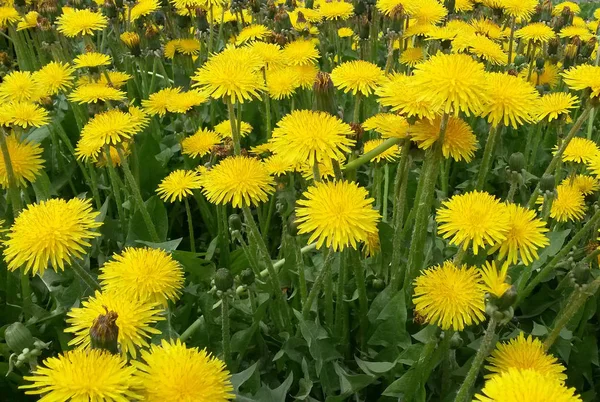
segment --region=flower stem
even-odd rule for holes
[[[512,60],[513,46],[514,39],[515,25],[515,17],[513,16],[510,21],[510,30],[509,47],[508,52],[507,67],[508,69],[510,65]]]
[[[309,318],[312,306],[315,300],[318,295],[325,278],[328,274],[331,269],[333,258],[335,253],[331,249],[327,249],[324,258],[322,268],[314,282],[312,287],[309,293],[305,303],[302,308],[302,313],[305,320]]]
[[[341,168],[347,171],[354,170],[366,163],[368,163],[372,158],[376,156],[402,141],[402,139],[398,138],[389,138],[379,145],[370,151],[353,160]]]
[[[221,319],[222,338],[223,360],[226,366],[229,366],[231,363],[230,324],[229,311],[229,305],[227,293],[223,292],[221,299],[222,316]]]
[[[118,184],[117,175],[110,153],[109,144],[104,146],[105,157],[107,161],[107,165],[112,189],[114,196],[120,223],[123,231],[127,227],[124,213],[122,204],[123,204],[121,197],[121,190]]]
[[[405,265],[400,266],[400,261],[402,253],[402,233],[405,209],[408,181],[409,161],[410,141],[406,139],[402,147],[400,162],[397,168],[395,183],[395,197],[393,219],[394,232],[392,242],[392,256],[390,265],[391,269],[391,282],[393,290],[398,290],[403,282],[405,273]]]
[[[480,368],[491,349],[494,346],[493,341],[497,324],[496,320],[492,315],[489,320],[487,329],[477,352],[464,381],[459,389],[454,402],[467,402],[471,389],[477,378]]]
[[[190,249],[192,253],[196,253],[195,242],[194,232],[193,225],[192,216],[190,208],[188,198],[187,200],[187,196],[184,200],[185,207],[187,216],[190,241]]]
[[[78,260],[74,260],[71,266],[76,275],[94,291],[97,290],[101,290],[100,286],[95,278],[85,269],[81,266]]]
[[[120,147],[117,146],[117,150],[126,179],[128,181],[129,185],[132,190],[134,199],[141,214],[153,242],[159,243],[160,241],[156,228],[148,211],[141,195],[140,190],[131,171],[127,160]]]
[[[230,98],[226,98],[227,100],[228,115],[230,122],[231,126],[233,143],[234,147],[234,155],[240,155],[241,153],[240,137],[238,132],[238,128],[237,121],[233,105]]]
[[[368,302],[365,273],[363,264],[358,255],[358,251],[351,249],[353,250],[349,250],[357,287],[359,306],[359,327],[361,349],[365,350],[366,344],[366,339],[368,328],[368,321],[367,317],[368,311]]]
[[[336,336],[341,339],[344,335],[344,332],[347,330],[344,325],[345,319],[345,303],[344,298],[347,267],[347,263],[349,258],[348,252],[345,251],[340,261],[339,271],[337,280],[336,301],[335,332]]]
[[[360,120],[360,112],[361,96],[358,92],[355,96],[354,110],[353,114],[353,118],[352,122],[357,124]]]
[[[475,188],[477,190],[482,190],[485,184],[486,177],[491,167],[493,154],[495,149],[500,130],[500,125],[496,126],[492,126],[490,129],[485,148],[484,153],[481,164],[479,168],[478,175]]]
[[[6,140],[7,137],[5,129],[1,129],[2,131],[0,134],[0,146],[4,162],[7,177],[8,181],[8,191],[11,203],[13,214],[13,218],[17,217],[22,208],[22,202],[19,189],[18,189],[11,161],[11,158]]]

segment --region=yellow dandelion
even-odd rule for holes
[[[331,160],[332,159],[324,160],[318,163],[319,175],[322,180],[335,178],[335,174]],[[314,170],[312,165],[307,162],[301,164],[299,168],[295,169],[301,173],[303,178],[308,181],[314,179]]]
[[[89,103],[96,103],[100,101],[104,102],[107,101],[120,101],[125,99],[126,95],[123,91],[101,83],[91,83],[78,86],[69,96],[69,100],[80,104]]]
[[[380,133],[383,138],[406,138],[409,134],[410,126],[407,120],[403,117],[399,115],[391,113],[380,113],[367,119],[362,125],[363,129],[370,130]]]
[[[463,36],[467,42],[468,52],[473,54],[490,63],[496,65],[506,65],[509,56],[504,52],[499,44],[490,39],[485,36],[476,34],[471,36]],[[458,37],[453,43],[453,47],[458,46],[459,42],[460,42]]]
[[[507,371],[494,376],[486,381],[480,394],[475,395],[474,402],[538,402],[542,401],[563,402],[581,402],[581,399],[575,395],[575,389],[566,387],[554,378],[540,373],[534,370],[521,370],[512,368]]]
[[[47,64],[34,74],[34,80],[44,93],[48,95],[53,95],[62,91],[63,92],[71,88],[73,84],[74,74],[74,69],[67,64],[53,61]]]
[[[35,127],[39,127],[48,124],[50,121],[49,115],[47,110],[33,103],[27,102],[11,102],[0,106],[0,125],[14,125],[22,128]]]
[[[249,150],[250,154],[259,155],[270,154],[271,152],[269,143],[262,143],[264,144],[260,144],[253,147]]]
[[[571,110],[578,106],[579,102],[578,98],[570,94],[563,92],[558,92],[556,93],[548,93],[541,97],[538,107],[537,118],[539,120],[547,119],[547,121],[551,121],[554,119],[558,119],[564,116],[569,116]]]
[[[400,147],[396,145],[389,148],[377,155],[370,159],[371,161],[380,162],[385,161],[392,162],[398,159],[400,155]],[[385,141],[382,139],[374,139],[365,142],[363,152],[367,153],[383,143]]]
[[[454,196],[448,200],[443,202],[441,207],[437,212],[436,220],[439,224],[438,231],[446,239],[451,238],[450,243],[466,250],[472,244],[474,254],[478,253],[479,248],[485,248],[486,244],[492,246],[502,243],[507,237],[507,233],[510,227],[506,206],[493,196],[485,192],[474,191]]]
[[[165,178],[161,182],[158,187],[157,192],[162,200],[172,202],[176,201],[181,201],[185,198],[193,194],[192,190],[200,188],[200,181],[197,172],[193,171],[179,169],[172,172]]]
[[[568,180],[571,182],[572,186],[579,190],[584,196],[589,195],[599,190],[600,190],[600,180],[591,176],[579,174],[574,176],[575,177],[565,179],[565,181]]]
[[[294,164],[284,155],[278,154],[276,155],[272,155],[265,159],[264,162],[265,166],[271,175],[275,176],[279,176],[284,175],[288,172],[294,171]]]
[[[100,13],[94,12],[88,9],[70,9],[66,10],[63,10],[63,14],[56,21],[58,31],[68,37],[74,37],[78,35],[90,35],[97,31],[104,29],[108,24],[108,19]]]
[[[318,67],[314,64],[305,64],[303,65],[296,65],[292,66],[294,76],[296,80],[296,84],[302,88],[311,90],[317,78],[318,71],[319,73]]]
[[[567,38],[571,39],[578,38],[582,41],[587,41],[593,38],[594,36],[588,29],[587,27],[583,26],[576,26],[570,25],[572,26],[567,26],[561,29],[561,31],[557,34],[561,38]]]
[[[472,29],[474,29],[474,33],[479,33],[485,35],[494,40],[503,38],[505,36],[502,30],[502,28],[491,20],[484,18],[472,20],[469,23]],[[468,28],[462,27],[463,34],[468,34],[469,32]]]
[[[129,17],[130,22],[135,22],[138,18],[149,15],[154,12],[160,9],[160,4],[158,0],[138,0],[129,10],[127,6],[125,10],[125,15]]]
[[[224,139],[225,138],[232,138],[232,129],[230,120],[225,120],[214,126],[214,130],[220,138]],[[240,125],[239,133],[242,138],[246,136],[251,133],[253,128],[249,123],[242,121]]]
[[[367,96],[371,94],[384,77],[384,73],[382,69],[375,65],[369,62],[361,60],[345,62],[334,68],[331,74],[331,78],[335,86],[346,93],[351,91],[354,96],[358,93]]]
[[[276,154],[280,153],[288,156],[295,163],[307,162],[311,164],[315,162],[332,158],[342,160],[355,141],[347,137],[353,133],[351,127],[336,117],[324,112],[318,112],[307,110],[296,110],[285,116],[277,123],[277,127],[273,130],[272,137],[269,141],[270,149]]]
[[[281,48],[279,45],[265,42],[255,41],[249,45],[252,50],[258,55],[267,69],[274,68],[281,68],[285,65]]]
[[[430,31],[437,26],[429,24],[417,22],[411,25],[406,29],[404,30],[403,34],[403,38],[419,37],[426,36]]]
[[[149,350],[142,350],[141,355],[142,361],[134,361],[133,365],[137,369],[136,376],[140,383],[144,400],[150,402],[158,402],[173,401],[226,402],[235,398],[229,372],[222,361],[212,356],[205,350],[198,350],[198,348],[188,348],[179,340],[167,341],[163,339],[160,345],[153,344]]]
[[[493,126],[497,126],[502,123],[506,126],[511,126],[515,128],[525,123],[529,123],[534,121],[539,99],[538,93],[533,86],[515,76],[503,73],[488,73],[486,81],[487,83],[487,93],[490,99],[484,105],[482,111],[482,115],[487,117],[488,122]]]
[[[404,50],[403,50],[400,56],[399,61],[401,64],[412,67],[425,60],[425,50],[421,47],[410,47]]]
[[[38,25],[38,21],[39,13],[35,11],[31,11],[24,15],[23,18],[19,22],[17,26],[17,31],[25,30],[27,29],[36,28]]]
[[[209,100],[209,96],[206,92],[195,90],[192,90],[180,93],[170,99],[171,101],[167,107],[167,111],[174,113],[186,113],[194,107],[203,104]]]
[[[581,90],[590,89],[592,98],[600,96],[600,67],[585,64],[574,67],[561,74],[564,78],[564,82],[573,90]]]
[[[203,128],[205,129],[200,129],[193,135],[184,139],[181,144],[182,148],[182,152],[184,155],[188,155],[192,157],[201,157],[209,153],[217,145],[221,144],[221,138],[214,131]]]
[[[170,108],[176,99],[181,93],[181,88],[177,87],[172,88],[166,88],[152,94],[150,94],[149,99],[142,101],[142,105],[147,114],[154,115],[164,116],[167,111],[171,111]]]
[[[553,29],[544,23],[536,22],[527,25],[515,31],[515,37],[523,39],[527,41],[532,41],[540,43],[546,43],[556,35]]]
[[[474,61],[470,56],[462,54],[444,54],[438,53],[425,62],[415,66],[413,84],[419,88],[421,92],[419,99],[431,102],[437,110],[456,115],[461,111],[468,115],[479,111],[488,98],[486,90],[486,79],[483,64]]]
[[[183,268],[171,255],[161,249],[147,248],[136,248],[128,247],[119,254],[115,254],[109,262],[105,263],[98,278],[105,292],[115,292],[129,295],[141,301],[149,300],[166,306],[169,300],[175,302],[179,299],[183,287],[184,279]]]
[[[556,187],[556,197],[553,201],[550,212],[550,217],[560,222],[583,220],[586,208],[584,194],[571,184],[567,182]]]
[[[369,235],[377,233],[377,224],[381,218],[379,214],[372,206],[374,199],[368,197],[368,191],[353,182],[341,181],[331,181],[327,182],[317,182],[303,193],[303,198],[297,201],[296,214],[299,234],[310,233],[308,243],[316,241],[318,249],[324,244],[335,251],[340,251],[350,246],[357,250],[357,243],[367,241]]]
[[[238,35],[236,39],[236,44],[239,45],[243,44],[247,42],[256,41],[261,41],[266,39],[271,36],[272,32],[269,28],[264,25],[258,24],[253,24],[243,28]]]
[[[474,6],[474,1],[472,0],[457,0],[455,1],[455,5],[454,7],[455,11],[463,13],[466,12],[473,10]]]
[[[75,345],[85,348],[90,348],[90,329],[99,315],[103,315],[107,312],[113,312],[117,314],[116,324],[119,329],[117,339],[123,353],[135,358],[137,354],[137,348],[149,347],[149,339],[152,335],[161,333],[161,331],[153,327],[157,322],[166,319],[160,315],[159,303],[148,300],[136,300],[133,295],[122,292],[105,292],[96,291],[95,295],[82,302],[80,307],[73,308],[68,312],[66,321],[69,326],[64,332],[75,334],[75,338],[68,342],[70,346]]]
[[[506,214],[508,215],[509,227],[506,235],[506,239],[500,243],[499,254],[499,258],[503,259],[506,255],[508,264],[516,264],[520,258],[524,265],[528,265],[539,258],[537,250],[548,245],[549,241],[545,234],[548,230],[545,222],[537,218],[534,211],[527,209],[515,204],[508,204],[506,207]]]
[[[423,98],[421,89],[412,77],[400,74],[395,74],[383,81],[381,85],[376,91],[376,95],[379,97],[378,102],[383,106],[390,107],[390,110],[405,115],[408,117],[415,116],[421,118],[434,118],[437,113],[437,109],[434,104],[434,100],[431,97]]]
[[[73,60],[75,69],[76,68],[97,67],[102,66],[111,65],[111,56],[102,53],[94,52],[88,52],[83,54],[79,55]]]
[[[128,365],[126,359],[102,350],[87,350],[78,349],[65,352],[56,357],[47,358],[28,375],[22,378],[31,383],[20,386],[21,389],[26,389],[25,394],[32,395],[42,395],[41,401],[50,402],[100,400],[106,402],[119,402],[142,399],[138,393],[139,381],[134,377],[135,367]]]
[[[409,0],[405,2],[406,11],[409,15],[417,20],[419,24],[424,24],[431,25],[440,23],[446,16],[448,12],[446,8],[441,3],[436,0]]]
[[[185,39],[179,39],[177,43],[177,51],[184,55],[191,56],[195,56],[199,54],[201,47],[200,43],[197,39],[193,38],[189,38]]]
[[[495,260],[491,262],[486,261],[480,272],[481,274],[482,280],[485,286],[485,291],[497,298],[501,298],[504,294],[511,286],[511,285],[506,282],[508,266],[508,262],[504,263],[500,271],[496,266]]]
[[[43,151],[42,147],[38,144],[25,141],[20,141],[15,134],[6,137],[5,139],[12,167],[14,179],[16,180],[16,184],[25,187],[29,181],[33,183],[43,167],[44,160],[40,156]],[[8,188],[9,182],[3,155],[0,152],[0,184],[4,189]]]
[[[593,159],[600,151],[600,149],[595,142],[586,138],[578,137],[573,137],[562,154],[562,160],[565,162],[586,163],[590,163]]]
[[[251,100],[255,97],[259,97],[260,91],[264,90],[264,81],[260,69],[262,66],[262,60],[250,47],[234,48],[230,47],[218,54],[211,56],[207,62],[200,68],[192,78],[195,82],[193,86],[198,87],[214,98],[224,98],[225,101],[234,103],[236,102],[243,103]]]
[[[20,18],[19,12],[15,8],[11,6],[0,6],[0,29],[5,29],[8,25],[13,23],[19,20]]]
[[[114,146],[109,146],[110,160],[113,166],[120,166],[122,163],[121,157],[119,154],[119,150]],[[121,153],[125,159],[131,154],[130,144],[127,140],[119,144]],[[99,155],[96,161],[96,166],[100,167],[104,167],[108,166],[108,161],[106,157],[106,153],[102,151]]]
[[[447,126],[442,147],[442,152],[445,158],[451,157],[457,161],[464,160],[470,163],[477,147],[477,140],[469,124],[457,117],[451,116],[448,120]],[[441,117],[438,116],[435,120],[423,119],[417,122],[410,130],[411,139],[417,143],[419,148],[424,149],[428,149],[439,139],[441,123]]]
[[[581,11],[580,7],[577,3],[570,1],[566,1],[555,5],[552,10],[552,15],[560,15],[564,10],[568,8],[571,13],[578,15]]]
[[[317,61],[320,56],[319,52],[312,41],[299,39],[287,44],[282,51],[282,56],[286,63],[290,65],[312,65],[317,62]]]
[[[522,20],[528,20],[535,11],[535,10],[538,5],[538,0],[501,0],[500,4],[504,11],[506,15]]]
[[[354,15],[354,7],[351,2],[347,2],[343,0],[333,0],[327,1],[320,2],[318,10],[321,16],[327,20],[346,20]]]
[[[200,175],[200,183],[204,194],[207,198],[209,202],[216,204],[224,204],[231,203],[234,208],[239,207],[253,205],[257,205],[261,202],[267,201],[270,194],[274,192],[274,182],[265,165],[260,161],[253,158],[242,156],[233,156],[223,160],[217,165]]]
[[[99,227],[103,224],[95,220],[99,213],[92,211],[91,201],[75,198],[68,201],[61,199],[52,199],[28,205],[16,218],[4,243],[4,259],[11,272],[24,266],[24,271],[42,275],[49,266],[56,271],[64,269],[65,264],[70,265],[74,259],[80,258],[86,253],[90,246],[89,241],[100,234],[92,230]]]
[[[38,101],[44,92],[36,82],[34,78],[36,76],[27,71],[14,71],[4,76],[2,83],[0,83],[0,100],[4,102],[33,102]]]
[[[129,48],[131,49],[137,46],[139,46],[140,40],[140,36],[135,32],[123,32],[120,36],[121,41]]]
[[[266,80],[267,90],[271,98],[278,100],[291,97],[299,86],[296,74],[296,69],[293,67],[283,67],[285,68],[269,69],[266,73]]]
[[[559,77],[558,72],[558,67],[550,62],[551,61],[546,61],[543,70],[538,75],[537,69],[533,69],[529,82],[535,86],[540,85],[547,85],[551,88],[553,88],[557,85]],[[528,69],[523,69],[519,75],[522,78],[526,79],[528,74]]]
[[[480,273],[475,267],[457,266],[448,260],[441,265],[431,267],[423,271],[415,280],[413,301],[415,305],[415,313],[423,317],[427,323],[438,326],[445,330],[452,329],[456,331],[461,331],[467,326],[484,321],[485,295],[485,287],[482,281]]]
[[[338,29],[337,33],[339,38],[346,38],[351,37],[354,35],[354,31],[351,28],[347,27],[342,27]]]

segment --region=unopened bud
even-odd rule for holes
[[[99,315],[94,321],[90,330],[91,347],[95,349],[102,349],[114,354],[118,354],[118,339],[119,329],[116,322],[118,315],[115,311],[110,311],[105,307],[106,314]]]

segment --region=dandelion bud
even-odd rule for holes
[[[215,285],[218,290],[224,292],[232,288],[234,283],[233,277],[229,269],[225,268],[221,268],[216,271],[214,279]]]
[[[230,231],[237,230],[239,230],[238,231],[242,229],[242,224],[240,216],[237,214],[231,214],[228,219],[228,222]]]
[[[526,63],[527,60],[525,56],[521,54],[518,54],[514,59],[514,65],[516,66],[520,66]]]
[[[545,63],[545,59],[542,57],[538,57],[535,62],[536,62],[536,66],[537,70],[542,71],[543,71]]]
[[[540,182],[540,189],[544,192],[548,191],[550,192],[554,191],[555,185],[555,179],[554,175],[550,174],[544,174],[541,179]]]
[[[574,44],[569,44],[565,46],[564,57],[564,68],[567,69],[571,67],[574,63],[577,55],[578,50],[578,46]]]
[[[517,298],[517,291],[514,285],[507,289],[502,296],[498,299],[497,306],[499,310],[503,311],[509,309],[515,302]]]
[[[111,0],[105,0],[103,7],[105,13],[107,17],[111,19],[117,17],[118,11],[117,13],[117,8],[113,1]]]
[[[319,72],[315,80],[313,87],[315,95],[316,105],[317,110],[331,113],[335,113],[335,100],[334,87],[329,73],[325,72]]]
[[[446,0],[444,3],[444,4],[447,9],[449,14],[453,14],[455,11],[455,0]]]
[[[553,7],[552,2],[551,0],[544,0],[541,4],[540,17],[540,21],[543,22],[547,22],[551,20],[552,16],[552,11]]]
[[[548,41],[548,55],[553,56],[551,55],[556,55],[558,52],[558,48],[560,43],[558,39],[557,38],[553,38]]]
[[[89,331],[91,343],[91,347],[94,349],[102,349],[114,354],[118,354],[118,339],[119,329],[116,322],[118,315],[115,311],[110,311],[105,307],[106,314],[99,315],[94,321]]]
[[[586,42],[585,42],[581,48],[579,53],[581,57],[586,59],[591,57],[592,54],[596,46],[597,41],[597,37],[593,37]]]
[[[519,152],[518,152],[511,154],[509,158],[509,166],[512,171],[516,172],[520,172],[524,169],[525,165],[525,159],[523,153]]]
[[[10,350],[17,353],[22,351],[26,348],[32,347],[34,343],[34,340],[32,335],[28,328],[20,322],[15,322],[7,327],[4,335],[6,343]]]
[[[249,286],[253,284],[255,280],[255,275],[252,269],[248,268],[243,270],[240,274],[240,279],[243,284]]]
[[[569,274],[571,281],[576,285],[583,285],[587,284],[590,278],[591,274],[589,264],[584,262],[580,262],[575,264],[571,270]]]
[[[351,123],[350,125],[355,135],[355,139],[360,142],[364,134],[364,129],[360,123]]]
[[[365,40],[369,39],[370,31],[370,24],[367,17],[366,16],[362,16],[359,20],[359,37],[361,40]]]
[[[135,32],[125,32],[120,35],[121,40],[130,50],[133,56],[139,56],[141,52],[140,49],[140,39],[139,35]]]

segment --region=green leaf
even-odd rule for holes
[[[50,134],[50,130],[48,125],[40,127],[39,127],[32,130],[31,131],[26,137],[27,141],[36,143],[41,144],[45,138],[46,139]]]
[[[245,370],[239,373],[233,374],[231,377],[231,382],[234,389],[232,390],[236,393],[238,392],[240,387],[247,381],[252,377],[258,367],[258,361],[251,366]]]
[[[334,368],[339,377],[340,381],[340,386],[341,396],[348,396],[356,393],[370,384],[375,381],[375,378],[372,376],[364,374],[349,374],[342,368],[338,364],[334,363]],[[329,401],[329,398],[326,400]]]
[[[145,202],[148,212],[156,228],[159,238],[166,240],[168,228],[168,218],[166,209],[163,202],[157,196],[153,196]],[[137,240],[152,241],[152,240],[140,211],[136,210],[130,225],[129,232],[127,238],[128,239],[127,243],[132,244]]]
[[[232,335],[231,340],[231,352],[242,353],[247,349],[250,344],[252,340],[257,327],[255,324],[245,329],[237,332]]]
[[[183,238],[179,238],[177,239],[176,239],[164,242],[158,243],[140,240],[136,240],[136,242],[147,246],[151,248],[160,249],[169,252],[176,250]]]
[[[275,389],[271,389],[267,386],[263,386],[255,396],[256,400],[263,402],[286,402],[286,398],[291,387],[293,380],[293,372],[290,372],[287,378],[279,387]]]
[[[398,379],[391,384],[383,391],[382,395],[386,396],[395,397],[401,397],[405,393],[411,390],[414,386],[415,381],[420,381],[416,378],[416,374],[414,370],[409,370],[403,375]]]
[[[45,171],[41,170],[37,178],[32,184],[36,198],[37,202],[44,201],[50,199],[53,192],[51,183],[49,178]]]
[[[358,366],[367,374],[376,375],[380,375],[385,373],[391,370],[396,366],[396,362],[369,362],[362,360],[355,356],[355,360]]]
[[[209,282],[212,278],[216,270],[215,264],[199,257],[198,253],[177,250],[172,252],[172,257],[176,260],[181,263],[185,271],[190,273],[196,277],[199,281]]]

